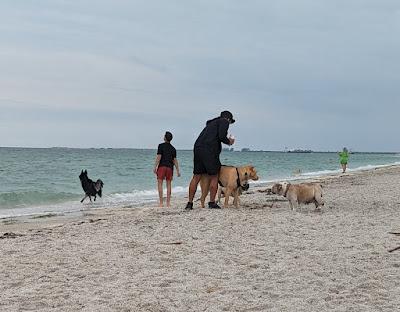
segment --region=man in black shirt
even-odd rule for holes
[[[233,145],[235,141],[234,138],[229,138],[227,137],[229,125],[234,123],[233,115],[228,111],[223,111],[220,116],[211,120],[207,121],[206,126],[200,134],[195,143],[194,148],[194,174],[189,187],[189,200],[185,209],[189,210],[193,208],[193,200],[202,174],[208,174],[210,177],[210,197],[209,208],[213,208],[220,209],[219,205],[215,204],[215,199],[218,187],[218,176],[221,165],[219,157],[222,150],[222,143],[229,145]]]
[[[173,170],[175,164],[177,172],[177,176],[180,177],[179,165],[176,156],[176,149],[172,146],[171,141],[173,137],[170,132],[166,132],[164,138],[164,143],[159,144],[154,168],[154,172],[157,176],[159,198],[160,202],[160,207],[164,206],[163,205],[163,180],[166,179],[167,189],[167,207],[170,207],[171,192],[172,188]]]

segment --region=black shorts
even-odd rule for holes
[[[203,148],[195,148],[194,151],[194,168],[193,172],[195,175],[200,174],[216,175],[219,173],[221,166],[220,160],[219,158],[219,154],[216,153],[208,150],[209,149]]]

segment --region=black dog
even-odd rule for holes
[[[102,197],[102,189],[104,184],[103,184],[102,180],[99,179],[95,182],[88,178],[87,174],[87,170],[83,171],[82,169],[80,176],[79,174],[79,178],[81,182],[82,187],[86,195],[85,196],[81,201],[81,204],[88,196],[91,202],[92,201],[91,196],[94,196],[94,202],[96,199],[96,195],[99,195],[99,197]]]

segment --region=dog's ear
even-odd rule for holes
[[[81,170],[81,174],[83,174],[83,170]]]
[[[84,172],[87,176],[87,170],[86,170]]]

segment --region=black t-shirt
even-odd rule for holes
[[[173,169],[174,164],[173,161],[176,157],[176,149],[169,143],[160,143],[158,147],[157,155],[161,155],[161,159],[159,165],[159,167],[163,166],[166,167]]]

